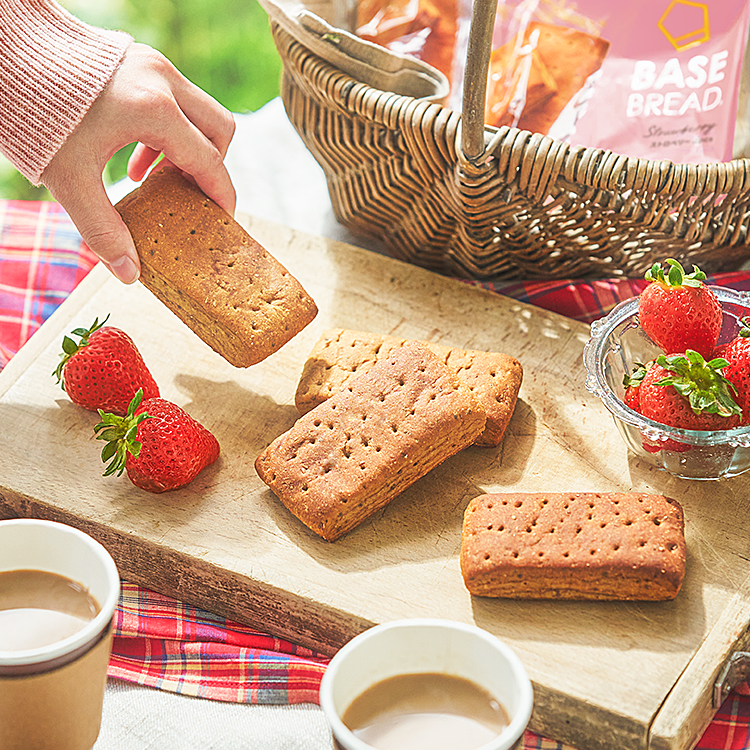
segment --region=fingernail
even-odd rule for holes
[[[134,282],[138,279],[139,273],[135,264],[129,256],[124,256],[109,265],[110,270],[119,280],[126,284],[130,284]]]

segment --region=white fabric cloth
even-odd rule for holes
[[[115,680],[110,680],[106,689],[101,731],[93,750],[221,750],[332,750],[333,745],[329,728],[321,710],[314,704],[301,704],[286,706],[263,706],[226,703],[182,696],[156,689],[144,688]]]

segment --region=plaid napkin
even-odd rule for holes
[[[0,201],[0,369],[65,299],[95,264],[98,259],[83,243],[76,229],[59,204],[51,202]]]
[[[560,281],[508,282],[485,282],[473,281],[469,283],[566,316],[578,321],[589,323],[605,315],[620,302],[639,294],[647,283],[644,279],[617,278],[611,279],[576,281],[564,280]],[[707,275],[707,282],[739,290],[750,290],[750,272],[740,271]]]
[[[311,651],[129,583],[123,582],[120,602],[115,617],[115,634],[109,676],[186,695],[230,702],[272,704],[317,702],[320,681],[328,660]]]
[[[220,701],[273,704],[317,702],[319,685],[328,660],[317,653],[123,581],[122,594],[115,620],[115,634],[109,676],[153,688]],[[86,247],[64,211],[54,202],[0,201],[0,370],[97,262],[95,255]],[[614,279],[597,281],[514,282],[470,283],[589,323],[612,309],[620,301],[637,294],[646,282],[640,280]],[[750,750],[750,690],[745,683],[731,693],[698,744],[696,750]],[[750,272],[714,274],[709,281],[737,289],[750,289]],[[567,746],[526,731],[523,750],[573,750]]]

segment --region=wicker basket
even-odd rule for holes
[[[290,120],[324,171],[336,218],[354,233],[380,239],[393,256],[439,272],[476,279],[561,278],[640,276],[655,262],[670,257],[697,264],[706,272],[735,269],[750,256],[749,237],[750,159],[736,159],[728,163],[693,165],[634,158],[599,149],[580,147],[518,129],[485,127],[483,117],[495,0],[476,0],[471,26],[462,115],[436,101],[442,94],[439,76],[424,86],[432,71],[360,41],[306,12],[297,16],[261,0],[270,17],[272,32],[283,63],[282,97]],[[384,80],[347,63],[353,52],[387,74]],[[419,79],[413,87],[394,85],[394,77],[406,64]]]

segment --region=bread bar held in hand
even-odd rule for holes
[[[255,464],[258,474],[289,510],[309,528],[328,541],[334,541],[366,519],[439,464],[471,444],[483,430],[486,418],[480,403],[465,384],[431,352],[419,344],[413,342],[393,351],[390,357],[378,362],[368,371],[350,379],[342,390],[298,419],[291,429],[277,438],[258,457]]]
[[[120,201],[116,207],[132,234],[141,264],[141,282],[206,343],[233,365],[243,368],[258,363],[279,349],[311,322],[317,313],[316,305],[297,280],[226,212],[171,165],[154,170],[138,188]]]

